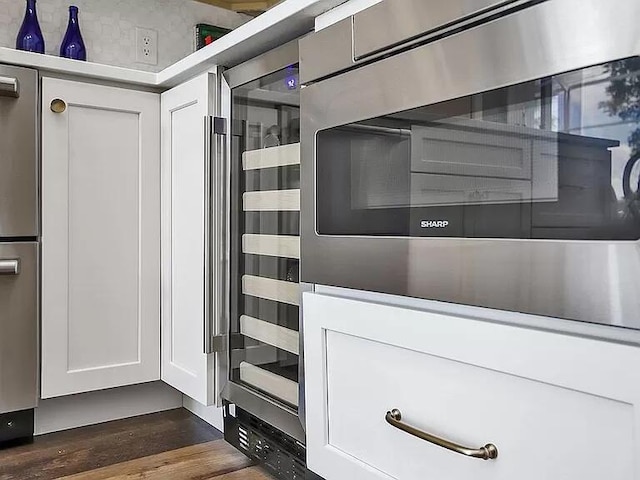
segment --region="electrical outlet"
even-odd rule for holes
[[[136,27],[136,62],[152,65],[158,65],[158,51],[157,47],[158,41],[158,33],[156,30]]]

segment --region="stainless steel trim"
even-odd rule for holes
[[[410,137],[412,132],[406,129],[391,128],[385,127],[366,125],[353,124],[351,125],[346,125],[345,128],[351,130],[381,134],[396,136],[405,136]]]
[[[352,37],[352,16],[314,33],[300,39],[299,43],[300,67],[300,81],[303,85],[307,83],[353,67],[356,63],[353,58]],[[321,56],[320,52],[325,52]]]
[[[204,226],[203,230],[204,234],[204,252],[203,256],[204,260],[204,303],[203,307],[204,335],[204,354],[211,354],[215,351],[213,338],[215,334],[213,322],[215,317],[214,310],[214,305],[217,299],[212,295],[213,285],[215,285],[215,281],[212,277],[215,254],[212,240],[215,234],[212,234],[212,210],[213,200],[212,163],[214,162],[212,145],[213,129],[213,116],[205,116],[204,121],[204,221]]]
[[[322,236],[316,233],[315,190],[315,144],[317,131],[557,74],[639,54],[638,39],[633,19],[640,17],[640,3],[634,0],[557,0],[544,2],[500,19],[379,61],[345,74],[306,86],[301,92],[302,178],[301,220],[302,224],[301,281],[338,286],[606,324],[628,325],[640,319],[640,304],[637,300],[640,282],[635,272],[640,271],[640,242],[513,240],[492,239]]]
[[[0,76],[0,96],[4,96],[18,98],[20,93],[19,82],[18,78],[12,77]]]
[[[228,382],[223,392],[223,398],[279,429],[302,443],[305,443],[305,433],[299,418],[295,410],[273,400],[257,391],[251,390],[241,385],[232,382]]]
[[[212,353],[221,353],[226,352],[229,348],[229,335],[214,335],[212,338]]]
[[[229,131],[226,135],[216,134],[216,151],[217,159],[215,173],[215,187],[217,191],[214,207],[216,231],[216,264],[214,269],[217,293],[216,298],[217,303],[215,325],[217,335],[227,337],[227,347],[225,352],[218,352],[216,356],[216,378],[215,382],[216,402],[217,407],[222,407],[222,392],[229,379],[230,374],[229,370],[231,350],[229,343],[230,335],[230,300],[231,274],[230,270],[231,220],[230,204],[231,178],[231,145]],[[219,67],[216,71],[215,101],[214,110],[217,118],[231,119],[231,92],[223,73],[223,69]]]
[[[298,372],[299,398],[298,413],[303,427],[306,432],[306,378],[304,364],[304,324],[303,319],[305,306],[303,301],[305,292],[315,292],[315,285],[301,282],[300,285],[300,296],[299,319],[299,339],[300,343],[299,348],[299,365]]]
[[[0,259],[0,275],[18,275],[20,271],[20,263],[19,259]]]
[[[530,0],[450,0],[436,4],[422,0],[385,0],[353,16],[353,55],[356,60],[378,53],[386,52],[399,45],[406,45],[415,40],[437,33],[441,33],[448,27],[460,28],[472,21],[497,12],[516,5],[530,2]],[[379,28],[383,23],[386,28]]]
[[[232,89],[250,82],[297,63],[299,57],[298,40],[296,39],[266,53],[230,69],[224,72],[225,77],[229,85]]]
[[[352,16],[300,40],[300,81],[304,84],[348,70],[382,56],[391,54],[435,39],[490,19],[499,14],[504,14],[540,0],[452,0],[435,4],[418,0],[386,0]],[[331,51],[331,55],[317,56],[319,51]]]

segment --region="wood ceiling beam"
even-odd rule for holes
[[[252,12],[265,11],[280,1],[281,0],[207,0],[198,0],[198,1],[235,11]]]

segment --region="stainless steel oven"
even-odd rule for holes
[[[635,19],[640,18],[640,3],[634,0],[464,1],[388,0],[301,40],[301,83],[302,220],[301,281],[338,286],[640,329],[640,184],[640,44]]]
[[[33,436],[33,408],[37,405],[38,393],[38,246],[39,232],[38,183],[38,73],[34,70],[0,65],[0,443]]]

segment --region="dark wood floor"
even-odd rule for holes
[[[36,437],[33,444],[0,450],[0,480],[137,480],[272,480],[258,467],[253,466],[246,457],[224,441],[220,432],[186,410],[178,409],[169,411]]]

